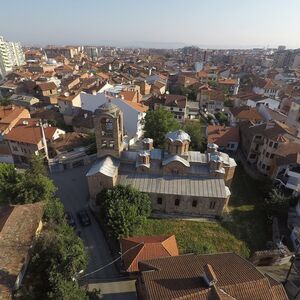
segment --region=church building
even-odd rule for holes
[[[236,165],[235,161],[226,154],[218,151],[218,146],[214,144],[208,144],[206,153],[202,153],[198,151],[189,151],[190,137],[187,133],[181,130],[167,133],[165,137],[165,144],[164,149],[155,149],[151,138],[142,139],[140,147],[136,146],[129,150],[124,142],[123,115],[120,109],[110,102],[106,102],[96,111],[94,120],[98,159],[86,174],[91,199],[95,200],[97,195],[101,190],[113,187],[117,185],[130,185],[138,190],[149,194],[152,202],[152,209],[156,211],[189,215],[194,216],[220,216],[227,205],[230,195],[229,187],[233,177]]]

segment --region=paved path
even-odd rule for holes
[[[90,167],[91,166],[84,166],[58,173],[55,173],[50,175],[58,189],[57,196],[60,198],[64,205],[66,210],[71,212],[76,220],[77,226],[77,230],[81,230],[81,237],[83,240],[89,256],[89,261],[86,273],[91,272],[105,265],[113,260],[104,236],[100,228],[93,215],[89,212],[92,223],[90,226],[85,227],[81,227],[76,217],[76,212],[81,209],[85,208],[88,209],[88,189],[85,175]],[[120,275],[114,265],[112,265],[86,278],[94,283],[89,284],[89,289],[97,288],[101,288],[104,294],[103,299],[111,300],[120,299],[128,300],[132,299],[136,299],[135,287],[133,281],[120,279]]]

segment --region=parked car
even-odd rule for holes
[[[87,211],[86,210],[82,210],[77,212],[77,216],[81,225],[84,226],[89,226],[91,224],[91,220],[89,216]]]
[[[76,222],[71,212],[65,212],[65,218],[69,226],[75,229],[76,229],[76,226],[77,228]]]

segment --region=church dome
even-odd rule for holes
[[[190,142],[191,140],[189,134],[182,130],[178,130],[176,131],[167,133],[165,137],[165,138],[170,140],[172,142],[179,141],[181,142],[188,141]]]

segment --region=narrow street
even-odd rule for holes
[[[82,239],[83,239],[89,257],[89,261],[86,273],[91,272],[107,264],[113,260],[109,249],[102,231],[88,207],[88,189],[85,175],[90,166],[84,166],[58,173],[52,174],[50,176],[54,181],[57,188],[57,195],[61,200],[65,206],[65,210],[71,212],[73,215],[77,225],[77,231],[80,230]],[[110,265],[102,270],[88,277],[88,279],[93,281],[93,287],[100,287],[105,294],[103,299],[136,299],[134,285],[131,280],[127,283],[123,280],[119,282],[120,275],[114,265]],[[80,225],[76,216],[76,213],[83,208],[87,209],[92,222],[91,226],[83,227]],[[106,280],[110,280],[109,288],[102,288],[107,286]]]

